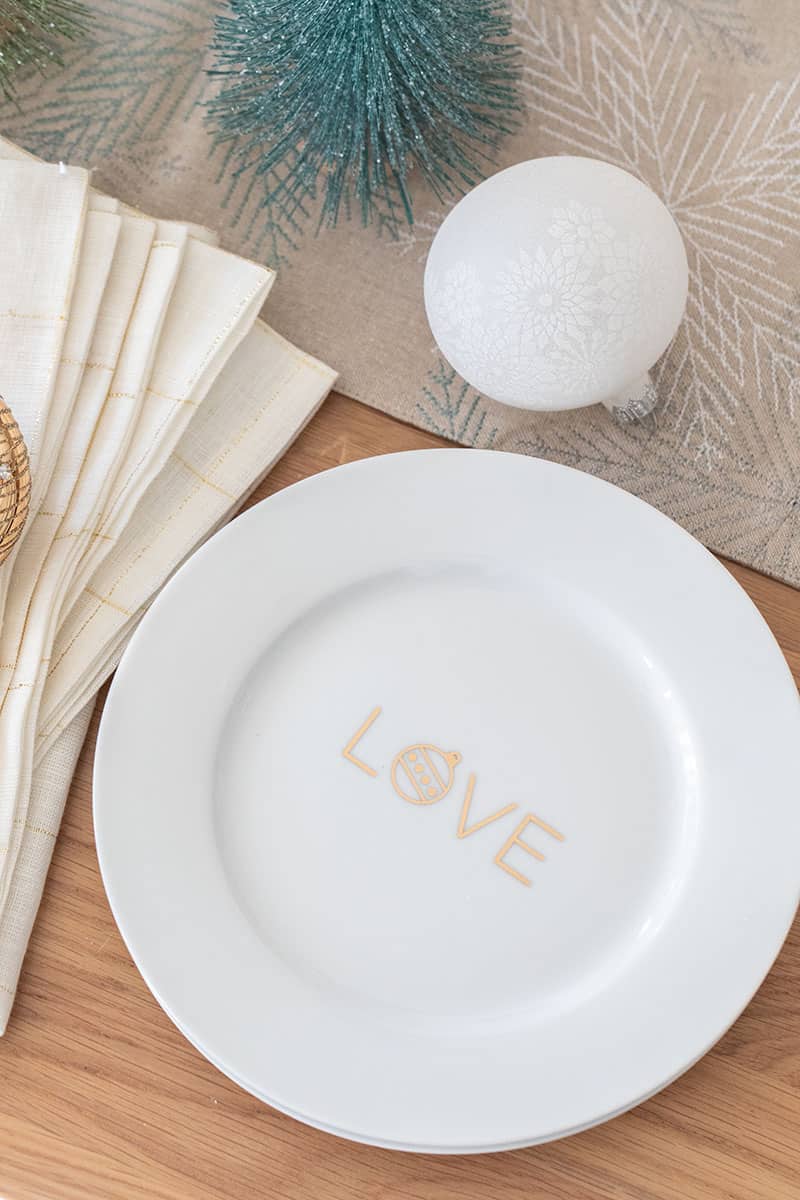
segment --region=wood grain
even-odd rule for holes
[[[602,1127],[549,1146],[477,1158],[416,1156],[352,1145],[301,1125],[255,1101],[209,1065],[178,1033],[147,991],[119,937],[104,896],[93,847],[91,816],[91,772],[97,713],[79,765],[8,1033],[0,1045],[0,1194],[8,1200],[206,1200],[608,1200],[788,1200],[800,1196],[800,934],[797,923],[764,986],[736,1025],[694,1069],[652,1101]],[[256,500],[321,468],[386,451],[441,445],[440,440],[334,395],[252,499]],[[800,680],[800,593],[740,566],[729,567],[763,612]]]

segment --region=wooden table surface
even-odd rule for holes
[[[304,1126],[262,1105],[220,1074],[180,1035],[150,995],[121,941],[105,899],[94,850],[91,814],[91,772],[99,706],[75,778],[8,1032],[0,1042],[0,1196],[7,1200],[176,1200],[479,1200],[783,1200],[800,1197],[800,927],[797,923],[769,977],[743,1016],[710,1054],[685,1076],[651,1101],[604,1126],[547,1146],[475,1158],[418,1156],[354,1145]],[[373,454],[444,443],[342,397],[333,396],[253,498],[259,498],[320,469]],[[761,609],[800,680],[800,592],[733,565],[731,570]]]

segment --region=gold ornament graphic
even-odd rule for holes
[[[392,785],[400,797],[412,803],[423,805],[436,803],[447,795],[453,784],[455,767],[461,760],[461,755],[458,751],[446,752],[430,744],[420,744],[408,747],[399,753],[393,761],[391,772]]]
[[[444,751],[429,742],[409,746],[396,755],[391,764],[391,783],[397,795],[411,803],[424,806],[434,804],[448,795],[454,783],[455,767],[463,760],[459,751]],[[531,825],[560,843],[565,841],[565,835],[530,811],[515,827],[493,859],[494,864],[523,886],[531,887],[533,881],[506,860],[513,850],[521,850],[539,862],[546,862],[546,856],[535,846],[522,838]],[[499,821],[518,809],[516,801],[509,803],[469,824],[476,783],[476,774],[470,771],[455,836],[460,840],[470,837]],[[382,706],[376,706],[342,749],[342,757],[372,778],[378,777],[378,770],[356,755],[356,749],[382,714]]]

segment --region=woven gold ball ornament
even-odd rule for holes
[[[28,455],[24,440],[11,411],[0,396],[0,564],[7,557],[19,537],[28,514],[31,485]]]

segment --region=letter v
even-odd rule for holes
[[[470,773],[468,784],[461,812],[457,835],[459,839],[464,838],[499,819],[513,811],[519,806],[515,803],[511,803],[468,828],[467,824],[476,778],[474,773]]]

